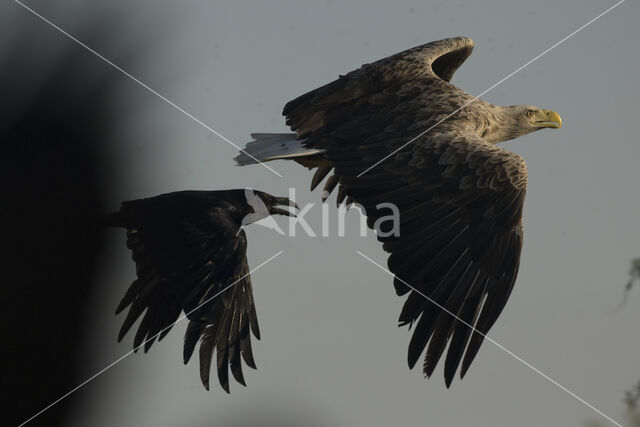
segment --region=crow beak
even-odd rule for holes
[[[279,207],[278,205],[290,207],[300,210],[299,206],[293,201],[285,197],[275,197],[274,200],[274,204],[270,210],[270,213],[273,215],[278,214],[287,216],[296,217],[296,215],[293,211]]]

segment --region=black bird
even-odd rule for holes
[[[222,191],[180,191],[137,200],[123,202],[120,211],[104,216],[105,226],[123,227],[127,229],[127,245],[136,264],[137,279],[133,281],[116,310],[116,315],[129,306],[128,313],[118,337],[118,342],[124,337],[138,318],[144,315],[134,338],[134,351],[143,346],[146,353],[156,339],[160,340],[167,334],[183,311],[189,320],[184,342],[184,364],[189,361],[197,344],[200,339],[200,376],[205,388],[209,390],[209,377],[214,348],[217,354],[216,366],[220,383],[225,391],[229,392],[228,366],[237,381],[245,386],[241,363],[241,355],[248,367],[256,368],[252,353],[250,330],[258,340],[260,336],[246,254],[247,240],[242,226],[275,214],[295,216],[279,205],[298,207],[287,198],[273,196],[265,192],[248,190],[226,190]]]

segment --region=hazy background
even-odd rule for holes
[[[260,227],[248,228],[250,265],[256,266],[280,250],[284,253],[252,275],[262,339],[253,346],[259,370],[246,372],[247,389],[233,382],[230,396],[216,386],[206,393],[200,382],[196,363],[182,366],[182,337],[186,324],[180,324],[148,354],[132,355],[77,392],[78,406],[69,426],[214,426],[285,425],[579,426],[600,416],[492,344],[486,341],[464,381],[455,380],[450,390],[445,389],[441,365],[429,382],[418,369],[408,370],[405,357],[410,334],[395,325],[403,301],[396,297],[388,275],[355,253],[356,248],[385,266],[387,258],[374,236],[359,237],[357,212],[350,212],[346,237],[338,238],[334,220],[329,238],[309,238],[299,229],[295,240]],[[621,299],[630,257],[640,254],[637,226],[640,146],[637,139],[639,4],[629,0],[483,97],[496,105],[531,104],[560,112],[565,126],[559,131],[542,131],[503,145],[528,160],[529,184],[525,213],[525,241],[519,278],[512,296],[490,336],[618,421],[624,421],[623,392],[640,378],[639,299],[633,292],[624,310],[612,312]],[[395,1],[325,1],[217,2],[209,1],[31,1],[28,5],[241,146],[252,132],[287,131],[280,113],[285,102],[361,65],[425,42],[452,36],[469,36],[477,43],[474,53],[455,75],[452,83],[476,95],[609,7],[613,1]],[[112,139],[104,151],[114,164],[102,172],[112,187],[107,206],[117,210],[120,201],[184,189],[258,188],[280,196],[295,186],[298,204],[320,201],[320,192],[308,192],[311,174],[295,163],[269,163],[285,177],[279,178],[261,166],[235,168],[235,149],[134,82],[102,63],[115,82],[112,95],[121,112],[110,124]],[[78,366],[79,378],[87,378],[131,349],[132,337],[117,345],[116,335],[124,316],[114,317],[115,307],[135,275],[123,232],[111,230],[95,286],[98,290],[86,306],[84,349]],[[41,43],[28,45],[29,54],[55,59],[56,52],[49,45],[65,45],[83,55],[92,55],[12,1],[0,5],[0,47],[13,46],[17,29],[34,31]],[[317,205],[306,218],[314,229],[320,230],[320,209]]]

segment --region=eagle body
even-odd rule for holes
[[[470,38],[456,37],[428,43],[363,66],[287,103],[282,111],[293,134],[256,134],[236,160],[239,165],[280,159],[293,160],[316,170],[311,183],[312,190],[327,177],[322,199],[338,187],[337,203],[356,201],[365,209],[370,227],[380,218],[376,205],[393,202],[400,211],[399,235],[377,234],[385,251],[389,252],[388,267],[395,274],[394,285],[398,295],[407,295],[398,323],[414,329],[408,352],[408,364],[412,368],[423,353],[423,373],[430,377],[448,345],[445,360],[445,383],[449,387],[459,366],[461,378],[465,375],[486,334],[497,319],[511,293],[518,271],[523,238],[522,211],[528,181],[525,160],[495,144],[544,128],[560,128],[561,120],[557,113],[526,105],[501,107],[478,99],[450,83],[452,76],[474,49]]]

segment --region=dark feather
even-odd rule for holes
[[[130,286],[118,307],[118,312],[130,307],[117,339],[122,339],[140,317],[142,317],[133,340],[134,349],[141,347],[147,352],[154,342],[164,337],[183,311],[190,320],[184,339],[183,360],[186,365],[200,340],[200,374],[204,386],[208,389],[212,358],[216,352],[216,371],[222,387],[229,392],[228,369],[230,365],[233,376],[241,384],[245,384],[241,360],[252,368],[256,367],[251,348],[251,333],[259,339],[260,335],[246,256],[247,241],[244,231],[238,232],[242,219],[251,212],[242,189],[215,192],[188,191],[166,194],[147,199],[125,202],[117,215],[110,216],[110,223],[127,227],[128,246],[136,263],[138,277]],[[257,192],[267,204],[281,204],[274,197],[265,193]]]

